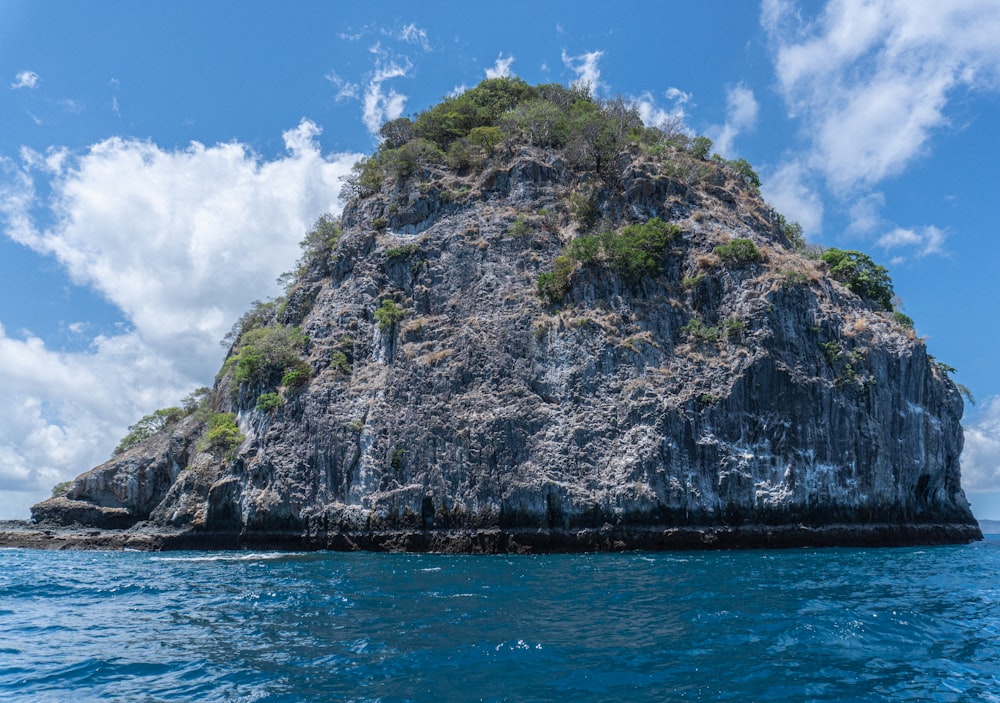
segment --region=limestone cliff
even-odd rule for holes
[[[830,276],[830,266],[788,235],[788,225],[764,203],[739,163],[708,159],[681,136],[622,138],[601,156],[574,150],[568,140],[527,138],[504,122],[505,143],[477,143],[476,158],[465,161],[423,151],[400,167],[400,153],[421,140],[389,134],[378,165],[362,164],[340,223],[322,220],[283,299],[247,313],[207,407],[76,479],[64,495],[34,506],[37,521],[178,531],[185,545],[480,550],[953,542],[980,537],[960,484],[962,397],[903,319]],[[240,434],[208,437],[205,419],[232,412]],[[651,221],[663,226],[655,246],[624,238]]]

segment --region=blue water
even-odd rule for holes
[[[191,701],[741,701],[1000,701],[1000,539],[969,546],[920,549],[851,549],[489,557],[379,554],[148,553],[0,551],[0,701]]]

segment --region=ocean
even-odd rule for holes
[[[88,701],[156,702],[445,701],[768,701],[1000,701],[1000,538],[966,546],[893,549],[816,549],[524,556],[460,556],[362,553],[56,552],[10,549],[0,551],[0,700],[9,702]]]

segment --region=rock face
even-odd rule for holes
[[[825,263],[797,252],[785,237],[777,217],[732,170],[707,163],[697,182],[659,171],[636,149],[619,154],[613,178],[587,180],[557,150],[517,145],[480,168],[460,172],[432,164],[352,200],[342,215],[343,233],[332,247],[307,257],[285,301],[267,310],[264,327],[298,326],[308,339],[298,348],[309,369],[308,383],[292,383],[282,367],[249,379],[230,361],[216,381],[213,411],[235,413],[243,439],[231,452],[204,447],[203,423],[193,416],[75,480],[66,495],[34,506],[35,521],[117,527],[137,522],[185,531],[186,543],[214,546],[244,544],[338,548],[478,550],[961,542],[981,537],[960,485],[962,399],[956,387],[910,329],[829,277]],[[654,219],[679,228],[649,275],[624,275],[598,259],[574,262],[556,302],[539,295],[538,282],[574,238]],[[759,256],[732,259],[716,247],[740,239],[753,241]],[[388,299],[397,315],[377,313]]]

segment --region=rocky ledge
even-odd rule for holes
[[[183,550],[238,550],[424,552],[463,554],[532,554],[593,552],[740,549],[770,549],[812,547],[886,547],[959,544],[981,540],[981,535],[974,526],[949,524],[911,524],[825,525],[817,527],[802,525],[760,525],[663,528],[609,527],[574,531],[548,528],[524,529],[435,530],[316,534],[255,532],[241,535],[140,524],[128,529],[96,529],[84,526],[48,525],[23,521],[0,522],[0,547],[58,550],[117,550],[160,551]]]
[[[51,544],[148,548],[259,547],[503,552],[967,542],[981,537],[960,483],[962,397],[946,366],[932,359],[906,316],[892,309],[888,273],[862,254],[806,247],[797,230],[760,199],[755,175],[745,163],[708,157],[704,142],[648,129],[622,104],[597,105],[577,92],[498,79],[422,116],[390,125],[379,153],[358,165],[341,221],[323,217],[305,239],[303,256],[283,298],[254,306],[234,328],[234,343],[213,388],[185,409],[157,414],[165,423],[32,509],[35,522],[108,532],[53,531]],[[469,104],[477,106],[463,132],[453,125]]]

